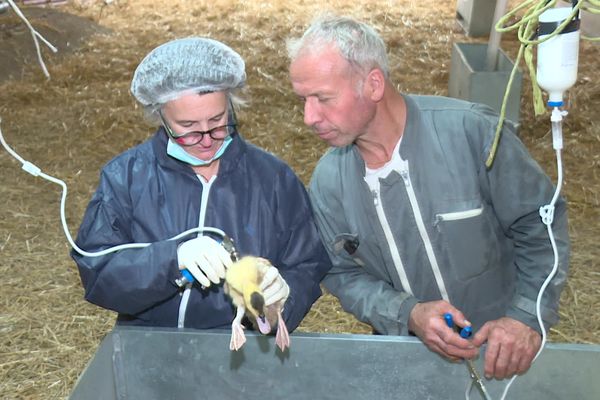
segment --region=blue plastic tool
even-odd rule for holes
[[[468,370],[472,380],[472,385],[475,384],[480,391],[483,396],[485,400],[491,400],[491,399],[483,382],[474,365],[472,360],[466,359],[465,362]],[[444,313],[444,319],[448,327],[453,328],[463,338],[468,339],[472,334],[472,326],[467,326],[461,329],[461,328],[454,324],[452,315],[449,313]]]
[[[472,327],[468,326],[461,328],[454,324],[452,315],[449,313],[445,313],[444,318],[448,327],[453,328],[461,337],[466,339],[472,336]]]

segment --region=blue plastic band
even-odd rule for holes
[[[546,104],[550,107],[559,107],[563,105],[563,102],[562,101],[558,102],[552,102],[550,101]]]
[[[181,275],[190,283],[194,282],[195,280],[192,274],[187,269],[183,269],[182,271],[181,269]]]

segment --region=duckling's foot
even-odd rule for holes
[[[243,326],[239,323],[234,322],[232,325],[232,331],[230,345],[230,350],[235,351],[239,350],[244,344],[246,342],[246,338],[243,330]]]
[[[282,317],[281,312],[278,312],[278,326],[276,336],[276,343],[282,352],[286,350],[286,348],[290,347],[290,339],[288,331],[284,321]]]

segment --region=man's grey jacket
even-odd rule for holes
[[[339,298],[344,309],[383,334],[407,335],[409,313],[417,302],[445,299],[462,311],[477,330],[487,321],[506,316],[517,319],[540,332],[536,316],[536,299],[541,286],[553,268],[554,256],[546,225],[542,223],[539,208],[551,202],[555,187],[515,134],[511,122],[505,123],[494,163],[490,170],[485,167],[499,117],[488,107],[450,98],[427,96],[404,96],[407,104],[407,119],[399,150],[402,161],[401,166],[379,181],[379,189],[371,191],[364,179],[365,165],[355,145],[328,150],[317,165],[310,184],[310,194],[319,230],[334,266],[322,282],[332,294]],[[546,328],[557,323],[559,297],[566,280],[569,256],[569,243],[565,200],[559,197],[554,214],[553,231],[559,254],[559,269],[545,292],[541,305],[541,313]]]

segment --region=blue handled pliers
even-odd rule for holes
[[[485,400],[491,400],[491,399],[480,376],[471,360],[466,359],[465,362],[472,380],[471,385],[475,384]],[[467,326],[461,329],[461,328],[454,324],[452,315],[449,313],[444,314],[444,319],[448,327],[452,328],[463,338],[468,339],[472,334],[472,326]]]

